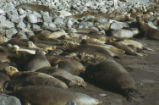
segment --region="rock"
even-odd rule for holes
[[[18,23],[19,19],[18,13],[15,9],[15,11],[11,11],[7,12],[7,16],[12,22],[17,23]]]
[[[35,24],[33,24],[32,29],[33,27],[33,31],[37,31],[41,30],[41,27],[39,25]]]
[[[57,29],[56,25],[55,24],[51,22],[51,23],[48,24],[48,28],[52,31],[56,31]]]
[[[37,23],[38,21],[37,16],[34,14],[29,14],[27,17],[28,21],[31,23]]]
[[[18,12],[20,15],[26,14],[26,11],[21,8],[20,9],[19,7]]]
[[[58,16],[64,18],[65,17],[73,15],[69,12],[64,10],[60,10],[62,11],[57,11],[61,14]]]
[[[17,33],[17,30],[14,28],[9,28],[11,29],[6,30],[6,37],[9,38],[13,38],[11,37]]]
[[[126,27],[130,27],[129,26],[128,24],[123,22],[113,21],[114,22],[110,25],[110,29],[113,30],[118,30]]]
[[[65,18],[58,17],[54,19],[54,23],[55,23],[57,27],[64,27],[65,26],[64,19]]]
[[[74,23],[79,23],[76,19],[72,18],[69,18],[67,21],[67,27],[70,28],[72,27]]]
[[[19,99],[13,96],[11,96],[4,94],[0,94],[0,105],[21,105],[21,103]]]
[[[20,23],[17,24],[17,28],[24,29],[22,28],[26,28],[26,25],[22,20],[18,22]]]
[[[4,16],[0,16],[0,28],[7,28],[5,29],[13,28],[14,27],[14,23],[8,20],[6,20],[6,18]]]
[[[52,18],[50,17],[48,12],[41,12],[42,16],[44,22],[48,22],[46,23],[52,22]]]
[[[126,29],[116,30],[112,31],[112,36],[113,36],[117,38],[131,38],[140,32],[139,31],[139,30],[135,28],[131,28],[133,29]]]
[[[5,15],[5,11],[1,9],[0,10],[0,15]]]

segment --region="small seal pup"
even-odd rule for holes
[[[29,71],[35,71],[41,68],[46,67],[51,67],[51,65],[47,59],[44,53],[45,52],[43,52],[39,50],[37,50],[35,55],[29,63],[28,62],[27,69]]]
[[[28,105],[28,104],[37,105],[64,105],[69,101],[73,101],[79,105],[97,105],[101,102],[100,101],[96,99],[85,94],[80,93],[76,92],[73,92],[67,89],[63,89],[59,88],[44,86],[30,86],[26,87],[19,89],[14,92],[13,91],[13,96],[14,95],[21,99],[23,104]]]
[[[98,83],[96,84],[104,87],[105,88],[109,88],[113,90],[111,91],[116,91],[122,94],[128,98],[130,100],[137,96],[138,94],[135,80],[132,77],[125,69],[124,67],[112,59],[110,59],[105,62],[103,62],[99,64],[92,66],[92,65],[87,68],[86,74],[89,80],[93,82],[94,83]],[[134,97],[131,96],[135,95],[134,96]]]

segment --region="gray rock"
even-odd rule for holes
[[[99,17],[98,19],[97,17],[97,22],[101,23],[105,23],[109,21],[107,18]]]
[[[46,23],[52,22],[52,18],[50,17],[48,12],[41,12],[42,16],[44,22],[48,22]]]
[[[67,27],[70,28],[72,27],[74,23],[79,23],[76,19],[72,18],[69,18],[67,21]]]
[[[20,15],[26,14],[26,11],[24,9],[20,8],[19,7],[18,12]]]
[[[14,27],[14,23],[8,20],[4,20],[6,19],[2,17],[4,19],[0,20],[0,27],[3,28],[10,29],[8,28],[13,28]]]
[[[49,23],[48,25],[48,29],[53,30],[51,31],[56,31],[57,29],[56,25],[53,23]]]
[[[21,104],[20,100],[16,97],[15,96],[11,96],[4,94],[0,94],[0,105],[21,105]]]
[[[65,25],[64,18],[58,17],[54,19],[54,23],[55,23],[57,27],[64,27]]]
[[[34,23],[32,27],[34,31],[38,31],[42,29],[41,28],[39,25],[35,24]]]
[[[127,27],[129,27],[128,23],[120,22],[116,21],[112,21],[114,22],[110,25],[110,29],[113,30],[117,30]]]
[[[38,21],[37,16],[34,14],[28,14],[27,18],[30,23],[37,23]]]
[[[14,28],[9,28],[11,29],[6,30],[6,37],[9,38],[13,38],[11,37],[17,33],[17,30]]]
[[[26,24],[22,21],[21,21],[17,24],[17,28],[24,29],[22,28],[26,28]]]
[[[0,15],[0,22],[2,22],[6,20],[6,17],[4,15]]]
[[[140,32],[139,31],[139,30],[135,28],[131,28],[133,29],[126,29],[116,30],[112,31],[112,36],[119,38],[131,38]]]
[[[19,18],[18,13],[15,9],[14,11],[11,11],[7,12],[7,16],[12,22],[17,23],[18,23]]]
[[[33,14],[37,16],[39,18],[43,17],[42,16],[41,14],[35,11],[33,11]]]

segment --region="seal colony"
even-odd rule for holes
[[[134,79],[126,69],[120,63],[116,61],[116,58],[119,58],[125,54],[135,56],[145,56],[144,50],[154,51],[143,44],[137,41],[135,37],[140,36],[153,39],[158,40],[159,38],[158,29],[156,29],[147,23],[147,16],[144,15],[146,11],[139,10],[128,15],[124,15],[117,12],[115,12],[108,16],[105,17],[109,18],[114,17],[114,19],[121,20],[130,20],[126,23],[114,21],[116,20],[105,21],[99,24],[95,24],[96,21],[100,21],[101,16],[106,16],[102,14],[97,14],[94,12],[89,12],[84,14],[72,15],[67,17],[75,18],[80,21],[81,18],[85,18],[87,22],[93,21],[98,30],[90,28],[85,28],[69,29],[55,31],[45,30],[35,31],[36,35],[31,36],[27,39],[25,39],[18,34],[13,38],[7,41],[1,41],[0,48],[0,92],[17,96],[21,100],[23,105],[71,105],[97,105],[103,103],[98,99],[94,98],[82,93],[71,91],[70,88],[79,88],[77,87],[87,88],[87,81],[100,87],[101,85],[105,90],[112,89],[111,91],[118,93],[124,96],[129,100],[133,100],[134,101],[139,98],[142,98],[138,90],[136,81]],[[48,7],[39,6],[46,11],[50,11]],[[119,24],[120,28],[112,25],[114,24]],[[118,0],[114,0],[114,4],[116,5]],[[134,24],[139,27],[128,27],[130,26],[134,26]],[[104,35],[106,31],[110,35]],[[36,8],[37,12],[41,8]],[[35,5],[32,5],[28,8],[31,8]],[[98,31],[104,29],[104,32]],[[114,33],[108,31],[115,31],[115,35]],[[17,8],[21,8],[22,5],[17,7]],[[88,20],[86,16],[90,16]],[[127,32],[126,34],[123,32]]]

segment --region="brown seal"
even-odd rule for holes
[[[110,59],[106,62],[104,62],[94,66],[89,66],[87,69],[86,73],[88,77],[88,79],[92,81],[93,83],[97,83],[97,85],[99,85],[105,88],[108,88],[121,93],[130,99],[134,97],[130,97],[133,95],[139,95],[137,94],[135,93],[137,93],[137,89],[135,80],[132,77],[125,69],[123,66],[112,59]]]
[[[50,75],[42,73],[36,72],[26,71],[28,72],[15,72],[15,73],[11,75],[11,80],[8,84],[8,89],[15,90],[17,88],[23,87],[31,85],[35,85],[39,86],[41,85],[48,86],[52,86],[62,88],[68,88],[68,87],[65,83],[58,79],[57,79],[54,77]]]
[[[84,65],[79,62],[75,60],[71,59],[68,58],[68,59],[61,61],[58,63],[58,67],[61,69],[65,70],[70,73],[74,75],[79,75],[81,73],[85,72],[85,68]]]
[[[25,87],[18,90],[13,93],[22,100],[22,103],[26,105],[27,102],[27,104],[40,105],[64,105],[69,101],[73,101],[79,105],[96,105],[100,103],[99,100],[96,99],[89,96],[88,95],[76,92],[73,92],[67,89],[63,89],[51,87],[43,86],[28,86],[30,87]]]
[[[37,51],[35,55],[28,64],[27,66],[27,70],[30,71],[35,71],[41,68],[46,67],[50,67],[51,65],[47,59],[42,51]]]
[[[86,87],[87,85],[87,83],[83,80],[84,79],[76,75],[74,75],[66,71],[66,70],[53,67],[45,67],[47,68],[42,68],[36,71],[39,72],[40,72],[48,74],[54,77],[59,79],[60,80],[64,81],[69,87],[74,87],[79,86]]]

